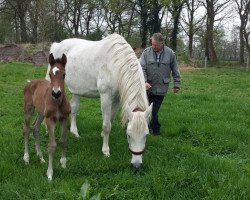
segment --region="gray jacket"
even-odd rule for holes
[[[149,92],[150,92],[155,95],[160,95],[165,96],[169,87],[170,77],[171,71],[174,82],[174,87],[180,87],[180,72],[176,61],[176,57],[173,51],[169,48],[165,46],[159,58],[159,62],[157,62],[157,59],[156,54],[151,47],[146,48],[142,54],[140,59],[140,63],[142,67],[144,75],[145,81],[149,83],[152,87],[151,87]]]

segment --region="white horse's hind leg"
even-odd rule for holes
[[[71,121],[70,132],[74,134],[77,137],[79,137],[78,131],[76,123],[76,119],[77,111],[79,106],[80,100],[80,96],[73,94],[73,96],[71,100]]]
[[[111,130],[111,99],[109,94],[101,94],[101,103],[102,113],[103,123],[101,136],[103,137],[103,142],[102,151],[105,156],[110,156],[109,141],[109,134]]]
[[[41,163],[44,163],[45,161],[43,157],[43,156],[40,145],[40,126],[44,118],[45,117],[41,116],[38,112],[34,125],[34,129],[33,132],[35,140],[35,144],[37,153],[37,155],[40,159]]]

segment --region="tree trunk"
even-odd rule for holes
[[[189,58],[193,58],[193,38],[194,36],[193,32],[190,31],[189,36],[188,46],[189,54]]]
[[[17,7],[17,12],[20,22],[20,31],[21,39],[21,43],[25,43],[28,42],[28,36],[27,32],[26,23],[25,17],[27,9],[26,10],[27,6],[26,3],[28,2],[18,2]]]
[[[217,57],[214,46],[214,20],[215,16],[214,7],[213,1],[209,2],[207,0],[207,15],[206,32],[206,40],[205,55],[208,59],[210,61],[213,63],[217,62]]]
[[[147,44],[148,27],[147,26],[148,14],[146,6],[146,1],[144,0],[139,0],[139,6],[141,9],[140,15],[141,17],[141,48],[146,48]]]
[[[176,17],[174,20],[174,25],[171,36],[171,47],[173,51],[176,51],[177,49],[177,38],[178,32],[179,26],[178,28],[179,24],[179,18]]]

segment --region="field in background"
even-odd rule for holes
[[[23,160],[23,141],[22,136],[23,114],[22,110],[23,100],[23,88],[27,79],[44,78],[46,71],[46,67],[35,67],[31,64],[12,63],[8,64],[0,64],[0,150],[1,154],[0,169],[0,199],[82,199],[82,185],[87,182],[91,185],[88,189],[87,199],[98,194],[104,199],[226,199],[250,199],[250,74],[243,69],[221,68],[214,68],[190,70],[182,70],[182,87],[180,93],[175,95],[170,91],[165,99],[160,114],[160,118],[162,125],[161,137],[147,136],[147,146],[144,156],[144,169],[136,173],[131,170],[130,165],[131,155],[129,151],[124,130],[121,126],[119,113],[114,123],[110,137],[111,156],[107,159],[101,153],[102,139],[100,135],[101,129],[101,116],[99,99],[90,99],[82,98],[78,116],[78,126],[81,139],[76,139],[70,133],[67,155],[68,159],[67,168],[62,170],[59,163],[60,155],[59,141],[54,162],[54,179],[52,183],[48,183],[46,175],[47,164],[41,164],[35,154],[34,141],[32,133],[30,139],[30,164],[26,166]],[[47,162],[47,138],[44,127],[41,128],[43,154]]]

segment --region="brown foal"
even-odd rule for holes
[[[49,137],[48,150],[49,160],[47,174],[48,180],[52,180],[53,172],[53,159],[56,147],[55,137],[55,133],[54,133],[56,122],[59,121],[61,125],[61,137],[62,153],[60,161],[62,168],[66,168],[66,158],[65,154],[67,143],[67,133],[69,124],[68,121],[71,108],[69,103],[64,92],[65,67],[67,59],[64,53],[61,59],[54,59],[52,52],[49,57],[49,63],[51,67],[49,74],[51,82],[42,79],[29,81],[24,90],[24,129],[23,129],[25,149],[23,158],[27,165],[29,162],[28,142],[29,138],[29,128],[32,112],[33,114],[34,108],[37,112],[37,116],[34,124],[34,128],[33,132],[35,139],[36,152],[39,157],[41,162],[45,162],[41,149],[40,144],[40,126],[44,118],[48,131]]]

